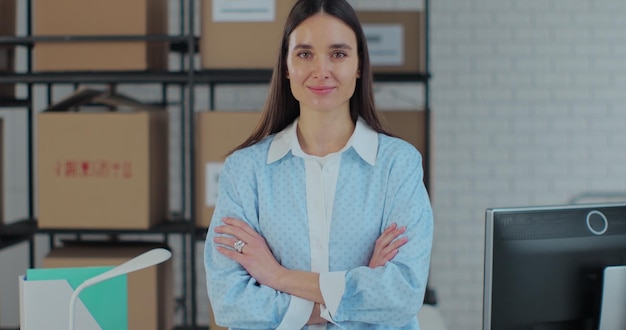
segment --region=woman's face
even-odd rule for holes
[[[337,18],[323,13],[319,13],[305,20],[293,30],[289,37],[287,60],[287,68],[291,91],[300,104],[301,111],[317,111],[321,112],[336,111],[349,111],[349,101],[355,91],[356,81],[360,75],[357,42],[355,34],[350,27]]]

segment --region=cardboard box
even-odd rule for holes
[[[242,143],[255,129],[261,117],[261,112],[208,111],[197,113],[196,124],[196,198],[196,226],[208,228],[213,214],[217,193],[219,174],[227,153]]]
[[[423,11],[387,11],[383,12],[373,11],[359,11],[357,14],[362,25],[367,38],[371,64],[374,72],[423,72],[425,68],[425,23]]]
[[[201,65],[203,69],[272,69],[277,61],[284,23],[295,0],[274,0],[261,2],[254,0],[228,1],[222,0],[203,0],[201,4],[201,23],[200,46]]]
[[[136,0],[132,1],[120,0],[101,1],[97,0],[35,0],[33,4],[34,36],[98,36],[131,35],[166,35],[168,31],[168,0]],[[45,42],[35,43],[33,69],[37,71],[114,70],[167,70],[169,44],[165,41],[151,42],[141,41]]]
[[[161,222],[168,216],[168,141],[167,114],[164,109],[150,107],[130,99],[91,90],[82,90],[37,115],[37,165],[38,219],[40,228],[103,229],[147,229]],[[67,112],[72,106],[84,111],[84,106],[89,104],[104,104],[117,107],[115,112],[96,110],[73,112]]]
[[[385,128],[389,130],[392,133],[415,146],[422,154],[423,157],[425,153],[426,137],[425,133],[426,121],[425,111],[419,110],[387,110],[385,111],[380,111],[381,119]]]
[[[16,0],[0,0],[0,36],[15,36],[16,32]],[[15,60],[15,46],[6,44],[0,44],[0,74],[14,72]],[[0,99],[4,98],[11,99],[15,97],[15,90],[13,84],[0,84]]]
[[[174,304],[172,266],[172,259],[163,263],[128,274],[128,329],[155,330],[168,330],[173,328]],[[152,243],[122,243],[118,244],[104,243],[72,243],[60,248],[53,249],[43,260],[42,265],[45,268],[74,267],[116,266],[154,248],[163,246]]]

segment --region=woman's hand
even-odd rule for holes
[[[259,234],[245,222],[234,218],[223,218],[224,225],[219,226],[215,228],[215,232],[222,235],[214,238],[214,242],[218,244],[217,249],[220,253],[242,265],[251,276],[257,280],[260,284],[275,288],[277,286],[271,282],[279,277],[276,275],[285,270],[276,260],[269,248],[264,238]],[[235,243],[240,240],[245,243],[240,253],[234,249]]]
[[[376,241],[374,251],[368,266],[371,268],[375,268],[380,266],[384,266],[387,262],[392,260],[398,254],[398,249],[408,241],[408,237],[397,238],[406,231],[406,227],[400,227],[399,229],[395,223],[387,227],[381,235]]]

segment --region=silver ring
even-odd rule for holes
[[[247,244],[244,241],[240,240],[239,240],[234,243],[234,248],[238,253],[242,253],[242,251],[243,247]]]

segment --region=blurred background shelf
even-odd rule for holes
[[[27,99],[7,98],[0,98],[0,108],[9,108],[26,107],[30,105],[31,104],[29,100]],[[0,75],[1,78],[3,76],[1,75]]]

